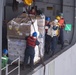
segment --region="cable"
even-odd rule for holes
[[[29,18],[33,26],[34,30],[35,31],[36,31],[34,25],[34,23],[31,18],[29,12],[27,8],[27,7],[26,5],[26,10]]]

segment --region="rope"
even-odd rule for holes
[[[31,18],[29,14],[29,12],[27,8],[27,7],[26,5],[26,10],[28,14],[28,16],[33,26],[34,30],[35,31],[36,31],[34,25],[34,23]],[[29,5],[29,7],[30,7],[30,6]]]

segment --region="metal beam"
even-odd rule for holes
[[[61,8],[61,13],[63,13],[63,0],[60,0]]]
[[[72,9],[75,9],[71,12],[73,12],[73,32],[71,40],[71,43],[76,43],[76,17],[75,19],[76,14],[75,16],[76,10],[76,0],[74,0],[74,8]]]
[[[0,75],[1,75],[1,62],[2,50],[2,26],[3,14],[3,1],[5,0],[0,0]]]

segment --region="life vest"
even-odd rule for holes
[[[64,18],[60,19],[58,23],[59,23],[59,26],[63,27],[64,25],[64,19],[62,19]]]
[[[54,31],[53,26],[51,32],[51,37],[56,36],[60,35],[59,34],[59,30],[57,25],[56,27],[57,27]]]
[[[50,22],[48,21],[49,22],[45,21],[45,26],[50,25]]]
[[[36,43],[36,39],[34,37],[30,36],[27,38],[27,45],[34,47],[35,47]]]

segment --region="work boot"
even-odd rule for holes
[[[32,64],[28,64],[28,67],[33,70],[34,69],[34,65]]]
[[[24,69],[26,68],[24,64],[22,64],[22,70],[26,70]]]
[[[65,47],[62,45],[61,48],[61,50]]]
[[[29,68],[28,64],[23,63],[22,65],[22,69],[25,70],[27,68]]]
[[[54,54],[54,51],[53,50],[50,56],[51,58]]]

